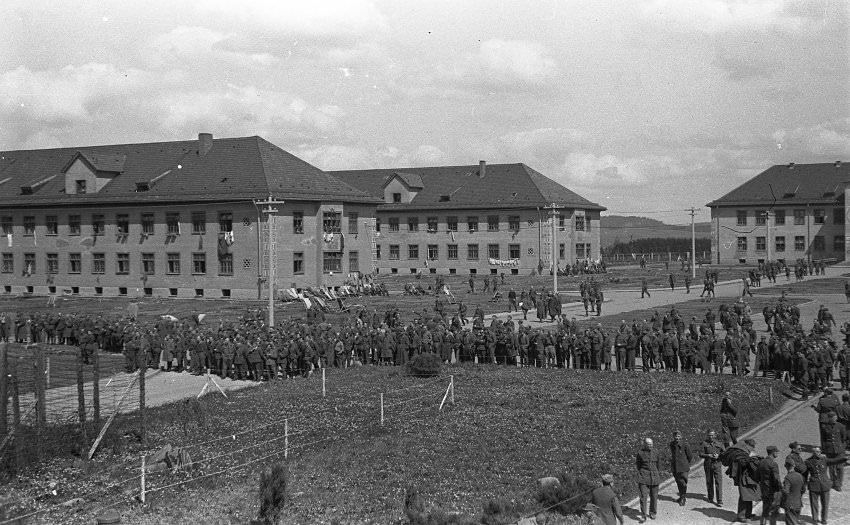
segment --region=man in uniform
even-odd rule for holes
[[[602,481],[602,486],[594,489],[591,494],[591,502],[596,508],[596,513],[604,525],[616,525],[617,523],[623,525],[624,521],[622,509],[618,497],[612,487],[613,477],[611,474],[606,474],[601,477]]]
[[[828,470],[826,458],[821,452],[820,447],[813,447],[812,454],[805,462],[806,466],[805,478],[807,479],[813,520],[816,523],[826,523],[828,514],[830,491],[832,487],[832,483],[827,474]]]
[[[671,456],[670,460],[672,473],[678,489],[678,502],[680,506],[685,506],[686,500],[688,477],[692,455],[689,446],[682,439],[682,433],[677,430],[673,433],[673,439],[669,445]]]
[[[827,459],[830,478],[832,481],[832,488],[837,491],[841,491],[842,487],[847,437],[847,431],[843,424],[837,422],[837,417],[836,412],[832,411],[827,414],[827,422],[821,425],[821,442],[823,452]]]
[[[722,473],[723,465],[719,458],[721,453],[726,449],[718,439],[714,430],[710,430],[705,441],[701,445],[700,457],[704,460],[704,468],[707,490],[707,499],[710,503],[714,502],[718,507],[722,507],[723,503],[722,478]],[[716,493],[716,503],[714,499]]]
[[[642,447],[636,454],[636,467],[638,471],[638,483],[640,495],[640,506],[641,514],[640,523],[645,523],[647,515],[647,496],[649,496],[649,515],[650,519],[655,519],[657,512],[657,507],[658,487],[661,481],[660,474],[660,458],[658,453],[654,448],[654,444],[652,438],[645,438]]]
[[[786,525],[798,525],[800,522],[800,514],[802,507],[802,496],[806,490],[804,478],[796,469],[794,462],[786,460],[785,465],[787,473],[783,481],[782,494],[782,506],[785,511],[785,521]]]
[[[767,456],[759,462],[758,469],[759,486],[761,494],[763,509],[760,524],[763,525],[769,520],[771,525],[775,525],[777,520],[778,515],[781,502],[782,488],[782,481],[780,477],[778,465],[775,460],[778,455],[778,450],[776,446],[771,445],[766,448]]]

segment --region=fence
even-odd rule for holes
[[[254,427],[234,432],[219,431],[219,435],[209,439],[143,455],[136,461],[129,460],[113,464],[75,479],[69,479],[44,494],[33,494],[5,504],[6,512],[0,514],[0,525],[42,514],[68,512],[65,504],[78,498],[109,502],[93,511],[96,515],[113,506],[135,502],[145,504],[176,487],[211,479],[221,475],[242,472],[271,460],[288,458],[306,451],[320,444],[365,435],[380,430],[392,430],[394,425],[424,422],[455,402],[455,383],[452,375],[419,380],[413,385],[377,393],[358,405],[353,419],[338,410],[339,402],[354,393],[328,386],[323,368],[321,369],[321,395],[327,405],[319,411],[302,414],[282,414]],[[215,384],[199,393],[218,391]]]
[[[665,251],[667,252],[627,253],[610,253],[603,256],[606,264],[638,264],[642,257],[649,264],[655,264],[685,261],[690,260],[690,251],[684,252],[677,252]],[[711,254],[708,251],[697,252],[697,263],[702,262],[707,263]]]

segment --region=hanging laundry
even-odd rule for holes
[[[220,235],[218,239],[218,248],[217,246],[219,256],[222,256],[228,254],[228,245],[226,241],[226,234],[224,235]]]
[[[13,247],[13,238],[11,233],[7,234],[7,236],[6,234],[8,247]]]

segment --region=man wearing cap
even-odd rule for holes
[[[647,514],[646,504],[647,494],[649,497],[649,518],[655,519],[657,511],[657,507],[658,487],[661,481],[660,472],[660,458],[658,453],[654,448],[654,444],[652,438],[645,438],[642,447],[636,454],[636,465],[638,472],[638,483],[640,494],[641,523],[646,521]]]
[[[828,510],[832,481],[828,478],[827,471],[828,471],[826,458],[821,452],[820,447],[813,447],[812,454],[806,461],[806,477],[810,494],[810,503],[812,511],[812,516],[815,523],[827,523]]]
[[[806,470],[806,465],[800,453],[800,447],[799,442],[795,441],[789,444],[791,451],[785,459],[785,463],[792,462],[796,471],[801,474],[805,474]]]
[[[707,490],[707,498],[710,503],[714,501],[716,492],[716,505],[721,507],[723,503],[722,480],[722,471],[723,465],[719,458],[721,453],[726,449],[718,439],[714,430],[708,431],[706,440],[702,443],[700,451],[700,456],[704,461],[704,468]]]
[[[723,434],[724,443],[728,448],[730,441],[732,445],[737,443],[739,424],[737,420],[737,408],[732,404],[730,392],[725,392],[721,403],[720,412],[721,423]]]
[[[602,486],[594,489],[591,495],[591,502],[596,508],[596,513],[604,525],[615,525],[618,523],[621,525],[624,523],[622,508],[616,493],[612,487],[614,477],[610,474],[606,474],[601,477],[602,482]]]
[[[837,415],[833,410],[827,413],[827,423],[821,425],[821,441],[822,449],[828,461],[830,478],[832,481],[832,488],[837,491],[842,491],[844,464],[847,439],[847,431],[843,424],[837,422]]]
[[[684,506],[687,492],[688,477],[692,455],[689,446],[682,439],[682,433],[677,430],[673,434],[673,439],[669,444],[671,456],[671,470],[678,489],[678,502],[680,506]]]
[[[828,413],[834,411],[835,409],[840,403],[838,399],[834,394],[831,388],[827,387],[816,405],[812,405],[812,407],[819,415],[818,422],[821,426],[828,422]]]
[[[771,525],[775,525],[777,520],[781,501],[782,487],[782,482],[779,472],[779,468],[775,460],[778,455],[778,447],[771,445],[766,448],[767,456],[760,461],[758,467],[758,476],[763,508],[760,524],[763,525],[769,520]]]
[[[798,471],[794,462],[786,459],[785,466],[787,473],[783,481],[782,494],[782,507],[785,511],[785,521],[786,525],[797,525],[801,523],[800,514],[802,507],[802,496],[806,491],[805,481],[801,473]]]

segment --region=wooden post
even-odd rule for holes
[[[85,406],[84,378],[83,357],[83,349],[78,347],[77,356],[77,382],[78,404],[78,415],[80,426],[80,456],[84,456],[87,446],[86,415]]]
[[[34,368],[33,373],[35,392],[36,432],[36,452],[39,459],[41,458],[42,450],[42,437],[44,436],[46,424],[46,385],[49,375],[49,370],[46,369],[46,364],[43,349],[40,345],[35,345]]]
[[[94,349],[92,354],[93,374],[92,373],[93,381],[93,417],[96,428],[100,426],[100,399],[99,376],[99,345],[94,344]]]
[[[451,395],[450,400],[451,404],[455,404],[454,395],[454,386],[453,375],[450,375],[450,381]]]
[[[22,465],[22,457],[23,443],[21,437],[21,422],[20,403],[19,382],[16,367],[13,366],[11,370],[11,378],[10,382],[11,390],[13,415],[14,451],[15,457],[14,462],[19,469]]]
[[[146,480],[146,456],[142,453],[141,460],[141,467],[140,488],[141,486],[140,495],[140,500],[143,505],[145,502],[146,492],[145,488]]]
[[[45,361],[46,363],[44,369],[45,367],[45,388],[48,389],[50,388],[50,359],[48,356]]]
[[[144,447],[146,441],[146,428],[145,407],[146,385],[146,374],[147,368],[146,357],[141,354],[138,359],[142,362],[139,365],[139,374],[138,378],[139,384],[139,409],[140,431],[141,442]]]
[[[284,459],[288,458],[288,450],[289,434],[288,419],[285,419],[284,438]]]
[[[326,397],[326,377],[325,373],[326,369],[322,367],[322,397]]]
[[[8,422],[7,418],[8,408],[8,390],[9,372],[7,352],[7,343],[3,341],[0,345],[0,433],[5,437],[8,433]]]
[[[384,421],[384,394],[380,392],[380,423],[383,427]]]
[[[769,388],[769,401],[771,406],[772,406],[774,402],[772,386],[770,387]]]

